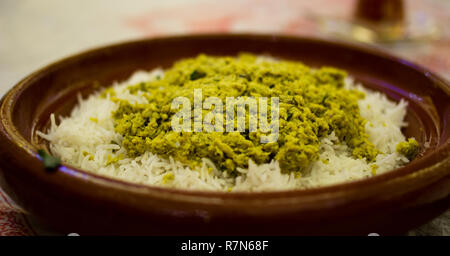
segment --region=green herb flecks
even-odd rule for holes
[[[45,151],[41,149],[38,150],[38,155],[39,155],[43,163],[45,168],[48,170],[54,170],[60,166],[61,164],[61,163],[60,159],[49,154]]]

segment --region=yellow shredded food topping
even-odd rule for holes
[[[335,68],[325,67],[314,70],[297,61],[270,61],[260,60],[256,55],[242,54],[237,57],[216,57],[203,55],[178,61],[159,79],[130,86],[129,91],[134,94],[141,91],[150,104],[131,104],[127,101],[115,99],[121,106],[112,114],[115,121],[115,131],[123,135],[123,145],[131,157],[142,155],[146,150],[163,157],[170,157],[194,167],[200,164],[202,158],[210,158],[222,171],[235,172],[237,167],[247,168],[250,159],[257,164],[267,163],[277,159],[283,172],[300,171],[319,158],[320,139],[327,136],[334,131],[337,137],[351,148],[353,156],[373,161],[379,152],[369,140],[364,128],[365,121],[360,115],[357,101],[365,96],[358,90],[347,90],[343,88],[346,72]],[[172,100],[179,96],[187,97],[193,102],[193,91],[198,88],[202,89],[203,97],[217,97],[225,102],[226,97],[246,96],[251,97],[279,97],[279,136],[277,142],[260,143],[261,132],[192,132],[176,132],[171,129],[171,117],[179,110],[170,108]],[[203,117],[210,111],[203,109]]]

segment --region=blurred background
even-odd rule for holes
[[[92,48],[123,41],[156,36],[195,33],[229,32],[238,33],[270,33],[307,36],[342,40],[365,44],[381,49],[424,66],[450,80],[450,0],[258,0],[230,0],[224,1],[202,0],[42,0],[0,0],[0,97],[22,78],[41,67],[59,59]],[[11,234],[32,234],[41,233],[39,226],[17,208],[0,189],[0,235]],[[411,235],[450,235],[450,210],[443,216],[416,230],[410,231]]]

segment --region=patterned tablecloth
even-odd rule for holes
[[[227,32],[277,33],[326,37],[313,17],[335,17],[340,18],[351,17],[355,0],[242,0],[213,1],[201,0],[178,0],[160,1],[138,0],[75,0],[69,1],[47,0],[1,0],[0,8],[0,96],[4,93],[23,77],[42,66],[63,57],[91,48],[121,41],[160,35],[192,33]],[[404,43],[387,46],[378,46],[394,54],[422,65],[450,79],[450,32],[447,28],[450,23],[450,0],[405,0],[408,19],[418,22],[431,18],[440,28],[440,39],[431,42],[415,43]],[[28,235],[53,234],[38,223],[28,214],[15,205],[0,188],[0,235]],[[450,235],[450,210],[446,213],[427,224],[408,233],[411,235]]]

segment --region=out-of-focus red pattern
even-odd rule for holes
[[[144,36],[150,36],[185,33],[230,32],[253,32],[276,33],[296,35],[322,36],[318,27],[318,23],[313,21],[313,17],[323,16],[338,17],[344,18],[352,16],[355,0],[321,0],[311,1],[289,0],[246,0],[242,1],[230,0],[214,3],[195,4],[174,8],[170,8],[153,11],[148,11],[125,19],[125,25],[137,30]],[[410,16],[427,15],[441,25],[441,39],[430,43],[410,45],[403,47],[384,47],[389,51],[402,57],[427,67],[436,72],[446,76],[450,76],[450,32],[444,24],[450,24],[450,15],[448,15],[450,4],[439,1],[405,0],[407,12]]]
[[[10,203],[4,192],[0,188],[0,236],[26,236],[35,234],[31,229],[29,223],[25,214],[19,209],[15,206]]]
[[[25,223],[24,216],[19,212],[9,207],[0,204],[0,236],[23,236],[30,235],[29,230],[25,227]]]
[[[320,13],[331,14],[335,16],[344,16],[349,14],[349,9],[345,6],[352,6],[353,0],[321,0],[313,1],[281,0],[277,1],[269,0],[231,0],[218,2],[187,5],[176,8],[168,8],[155,11],[148,11],[125,19],[125,24],[137,30],[146,36],[152,36],[164,34],[185,33],[226,32],[293,32],[293,25],[309,24],[294,32],[297,34],[310,34],[311,24],[308,20],[308,16],[314,10],[321,9]]]

